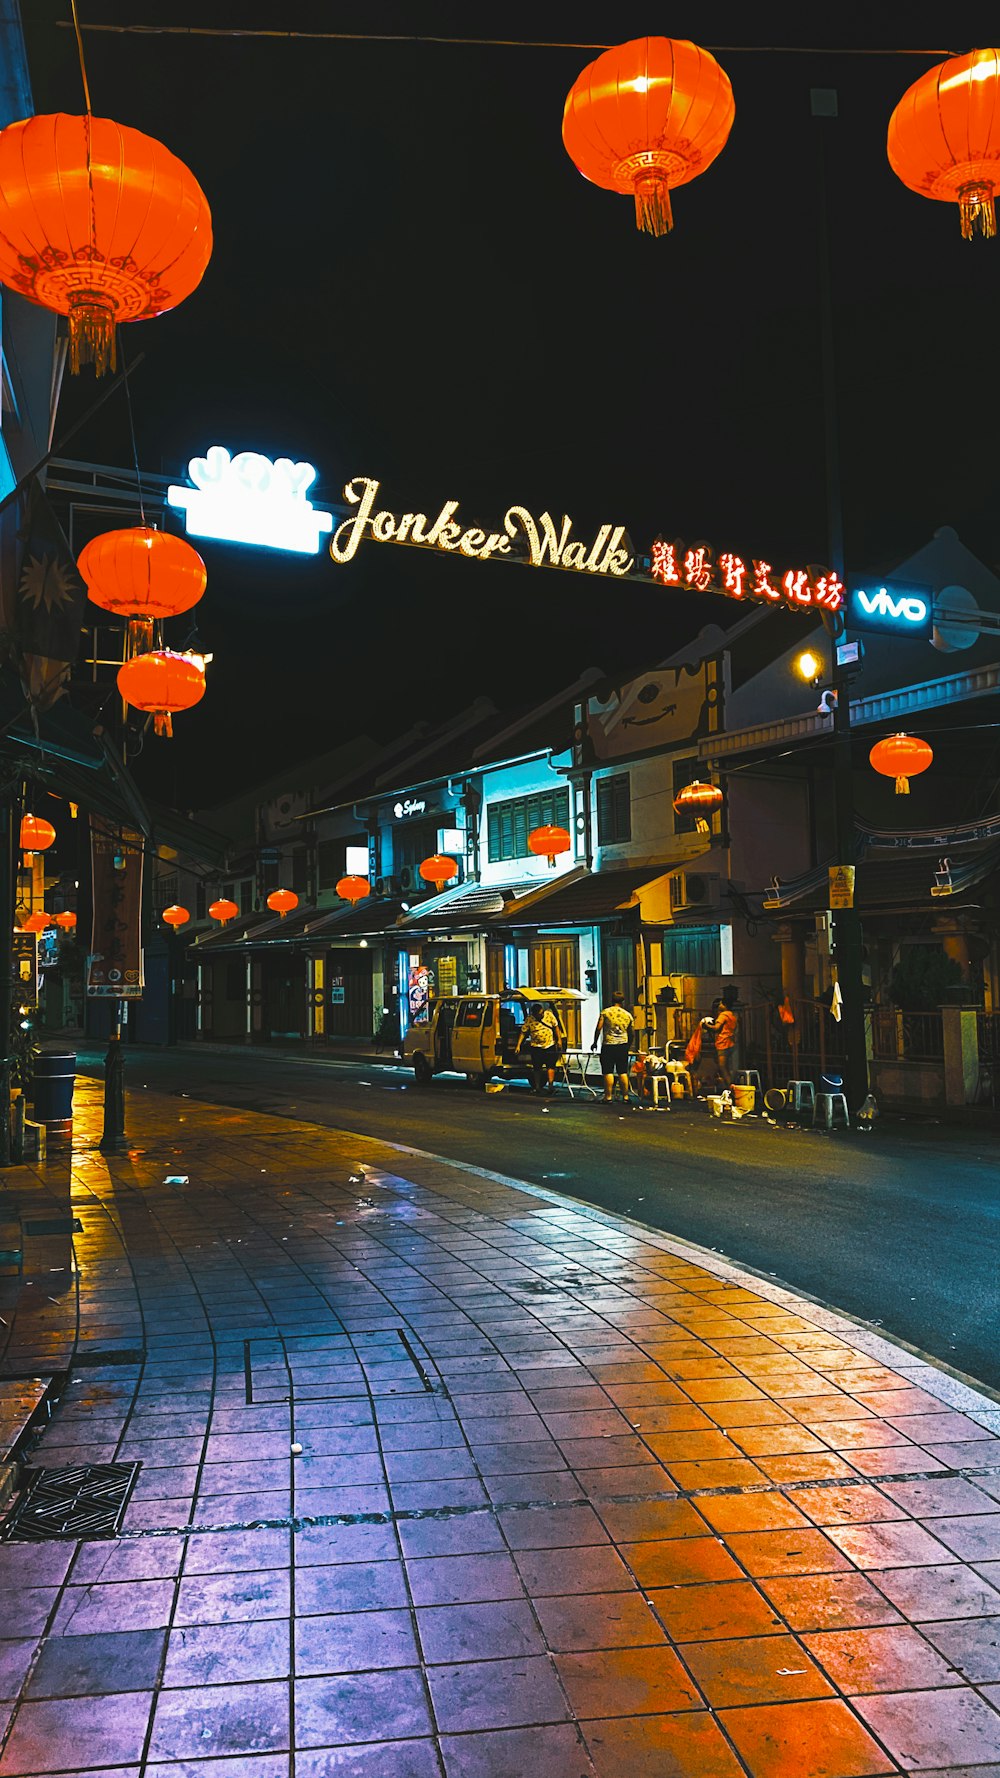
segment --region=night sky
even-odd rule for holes
[[[512,501],[573,518],[577,536],[623,522],[640,549],[660,530],[788,564],[827,558],[818,288],[816,133],[826,141],[848,566],[882,568],[907,555],[947,522],[990,564],[997,560],[999,242],[962,241],[956,208],[908,193],[885,161],[886,122],[902,91],[937,57],[773,53],[764,44],[963,50],[982,40],[983,9],[842,5],[835,8],[555,6],[333,4],[333,0],[141,0],[80,0],[83,21],[610,42],[660,30],[713,47],[733,83],[737,114],[730,142],[710,171],[674,196],[675,232],[659,241],[635,232],[631,203],[586,184],[563,151],[559,126],[568,87],[597,50],[86,34],[93,109],[162,139],[198,176],[213,210],[215,253],[201,288],[172,315],[124,330],[129,354],[147,353],[133,383],[140,465],[182,479],[187,459],[214,443],[314,461],[320,495],[336,501],[350,476],[377,476],[389,508],[436,511],[453,497],[467,523],[498,524]],[[506,708],[552,692],[588,665],[613,674],[652,663],[733,607],[713,597],[675,597],[580,577],[365,544],[352,566],[208,544],[209,589],[198,613],[200,645],[216,654],[203,706],[177,721],[174,742],[148,743],[136,773],[150,794],[198,808],[361,730],[384,740],[418,719],[444,719],[483,692]],[[68,0],[31,0],[22,7],[37,110],[82,110]],[[117,395],[69,448],[69,455],[125,466],[131,453],[124,397]],[[56,438],[95,396],[88,372],[64,386]],[[837,88],[838,120],[811,119],[809,89]]]

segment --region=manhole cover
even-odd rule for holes
[[[26,1471],[26,1488],[3,1528],[3,1540],[32,1542],[60,1539],[92,1539],[113,1537],[117,1532],[142,1463],[90,1465]]]

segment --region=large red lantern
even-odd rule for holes
[[[529,832],[527,844],[530,852],[537,856],[545,856],[550,867],[555,867],[557,855],[567,852],[571,845],[571,837],[569,831],[559,825],[545,824]]]
[[[198,552],[184,540],[146,525],[103,533],[89,542],[80,553],[77,563],[93,604],[128,619],[132,653],[151,644],[153,622],[182,614],[201,600],[207,583],[207,570]]]
[[[422,879],[439,887],[458,875],[458,865],[456,860],[446,855],[435,854],[419,863],[419,874]]]
[[[869,757],[871,766],[881,775],[895,778],[895,794],[910,794],[909,778],[926,770],[932,764],[934,755],[930,745],[921,739],[900,733],[882,739],[871,748]]]
[[[696,831],[705,834],[711,833],[710,818],[722,806],[724,799],[722,790],[717,786],[707,782],[695,780],[683,787],[673,801],[673,808],[677,814],[686,817],[695,816]]]
[[[237,916],[239,912],[239,907],[232,899],[223,898],[213,902],[208,909],[208,913],[211,918],[223,925]]]
[[[93,362],[97,376],[114,365],[116,324],[160,315],[183,301],[199,285],[212,252],[211,216],[206,198],[191,172],[159,142],[131,128],[104,118],[56,114],[35,116],[10,124],[0,134],[0,281],[40,305],[68,317],[71,369],[77,373],[82,362]]]
[[[267,896],[267,906],[282,918],[286,917],[287,913],[299,905],[299,896],[294,892],[280,887]]]
[[[349,874],[341,878],[336,885],[336,894],[342,899],[348,902],[353,906],[370,894],[371,890],[371,885],[368,879],[359,875]]]
[[[163,922],[176,929],[190,920],[190,912],[182,906],[177,904],[172,904],[164,909],[161,917]]]
[[[52,916],[43,910],[39,910],[31,913],[25,917],[22,923],[22,930],[36,933],[40,933],[53,923]]]
[[[56,834],[54,827],[45,819],[27,813],[21,820],[19,840],[21,849],[27,853],[45,851],[55,842]]]
[[[1000,50],[990,47],[955,56],[925,72],[905,93],[893,112],[888,126],[887,151],[891,168],[907,187],[929,198],[958,203],[962,236],[969,240],[977,230],[985,237],[996,236],[995,194],[1000,185]]]
[[[566,150],[583,176],[603,188],[634,197],[638,229],[664,236],[672,227],[670,191],[702,174],[725,146],[736,113],[729,78],[710,53],[688,41],[648,36],[609,49],[583,70],[567,96],[563,121],[563,139]]]
[[[75,929],[77,922],[77,914],[69,909],[60,913],[55,916],[55,924],[63,931],[67,934]]]
[[[154,732],[169,738],[172,734],[172,714],[189,709],[199,702],[205,693],[205,671],[201,656],[158,650],[128,659],[118,671],[117,684],[122,696],[129,705],[154,715]]]

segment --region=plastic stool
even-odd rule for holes
[[[790,1112],[795,1113],[812,1110],[814,1124],[816,1113],[816,1096],[814,1083],[810,1080],[790,1080],[787,1087],[788,1094],[787,1107]]]
[[[820,1123],[826,1130],[832,1130],[838,1118],[842,1119],[843,1127],[851,1128],[846,1096],[842,1092],[822,1093],[817,1096],[814,1109],[813,1123],[814,1127]]]
[[[759,1094],[763,1092],[760,1072],[755,1069],[746,1069],[739,1072],[736,1077],[736,1084],[754,1087]]]

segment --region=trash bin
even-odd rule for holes
[[[73,1097],[76,1063],[76,1052],[42,1050],[34,1057],[33,1100],[35,1121],[44,1125],[50,1139],[72,1135],[73,1111]]]

